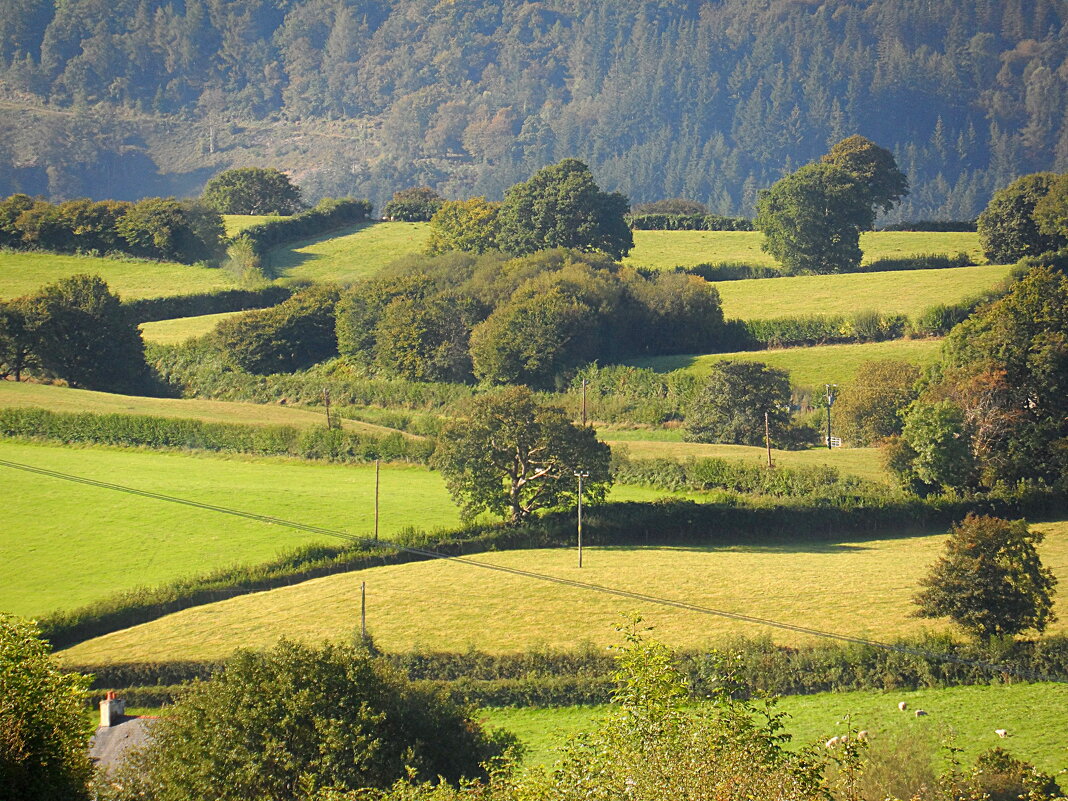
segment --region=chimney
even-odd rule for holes
[[[125,712],[125,701],[119,698],[115,691],[108,691],[105,699],[100,702],[100,727],[109,727],[118,724],[123,719]]]

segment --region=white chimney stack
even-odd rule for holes
[[[100,727],[109,727],[115,725],[123,719],[125,712],[125,701],[117,697],[116,691],[108,691],[105,699],[100,702]]]

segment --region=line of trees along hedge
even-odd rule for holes
[[[972,511],[1004,517],[1035,517],[1063,512],[1065,494],[1041,486],[1021,485],[1012,492],[998,490],[976,497],[864,499],[833,505],[799,499],[767,506],[700,504],[672,499],[654,503],[607,503],[584,510],[584,536],[591,545],[666,545],[787,540],[791,542],[875,536],[890,532],[898,534],[943,528]],[[143,623],[180,610],[337,573],[426,559],[384,544],[372,551],[358,546],[314,546],[294,551],[270,563],[229,569],[152,588],[140,588],[118,594],[82,608],[57,612],[39,621],[43,632],[57,649]],[[452,555],[476,553],[483,551],[572,545],[575,517],[569,512],[551,512],[518,525],[495,524],[473,525],[452,531],[429,533],[410,532],[397,538],[399,543]]]
[[[286,426],[263,426],[207,422],[199,420],[124,414],[68,413],[32,408],[2,408],[0,412],[0,435],[73,443],[86,443],[138,447],[187,449],[348,462],[363,462],[377,459],[425,463],[434,449],[430,440],[407,437],[399,433],[380,436],[317,426],[303,429]]]
[[[349,198],[335,199],[327,198],[322,200],[313,208],[291,216],[259,223],[244,229],[238,236],[251,242],[256,252],[261,256],[274,247],[290,242],[319,235],[347,226],[369,221],[373,207],[369,201]]]
[[[149,198],[136,202],[73,200],[57,204],[17,194],[0,201],[0,246],[18,249],[35,249],[66,253],[89,253],[102,254],[120,252],[139,257],[188,263],[217,259],[224,250],[225,230],[221,216],[213,210],[194,202],[180,201],[173,198]]]
[[[834,643],[796,647],[777,645],[768,637],[733,637],[718,644],[721,650],[738,655],[739,678],[755,690],[786,695],[863,690],[901,690],[1021,681],[1026,678],[984,668],[975,663],[1012,666],[1025,675],[1059,678],[1068,675],[1068,636],[1048,636],[1033,640],[1008,640],[991,643],[957,640],[945,634],[891,641],[899,650]],[[536,650],[499,655],[478,651],[386,653],[382,656],[414,681],[432,683],[449,692],[455,700],[485,706],[546,707],[609,703],[614,687],[615,658],[604,649],[592,648],[567,651]],[[221,662],[180,661],[77,666],[70,669],[94,675],[90,697],[94,703],[110,689],[118,690],[130,706],[157,706],[172,702],[188,681],[208,678],[223,667]],[[692,697],[706,697],[718,676],[712,672],[708,651],[687,648],[677,653],[676,665],[686,674]],[[955,660],[929,659],[916,651],[951,655]]]
[[[301,287],[296,284],[283,285],[274,284],[253,289],[230,289],[196,294],[126,300],[122,304],[130,317],[138,324],[146,322],[264,308],[276,305],[286,300]]]
[[[707,231],[755,231],[752,221],[747,218],[707,214],[634,213],[625,216],[625,221],[632,230],[660,230],[671,231],[684,230]]]

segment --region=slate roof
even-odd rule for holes
[[[98,727],[90,742],[90,756],[94,764],[109,770],[115,768],[123,761],[128,750],[147,744],[151,737],[150,730],[156,719],[152,717],[143,717],[123,716],[120,721],[109,727]]]

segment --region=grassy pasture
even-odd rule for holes
[[[153,343],[170,345],[179,344],[193,338],[199,337],[212,332],[219,323],[224,320],[245,312],[227,312],[143,323],[139,327],[144,341]]]
[[[766,466],[768,453],[763,448],[751,446],[682,442],[680,430],[600,429],[599,436],[614,448],[624,448],[633,458],[661,458],[681,460],[692,458],[715,458]],[[820,465],[835,467],[842,474],[854,475],[878,482],[888,482],[890,478],[883,467],[880,452],[874,448],[840,448],[831,450],[820,448],[796,451],[779,450],[772,448],[773,463],[778,466],[800,469]]]
[[[0,609],[28,616],[81,605],[121,590],[151,585],[232,565],[259,563],[297,546],[334,540],[213,512],[36,475],[0,466],[5,502],[5,526],[0,529]],[[216,505],[245,510],[357,534],[369,534],[373,529],[374,466],[318,463],[281,459],[212,456],[97,447],[81,448],[0,440],[0,459]],[[439,474],[420,466],[382,465],[380,495],[380,532],[384,539],[407,527],[430,530],[457,526],[460,518]],[[636,487],[618,487],[611,497],[621,500],[651,500],[669,494]]]
[[[1010,273],[1010,266],[981,266],[935,270],[917,270],[875,273],[860,273],[712,282],[720,293],[725,317],[729,318],[758,319],[817,314],[830,315],[851,315],[868,309],[887,314],[903,314],[914,316],[926,308],[939,303],[952,303],[994,287]]]
[[[378,643],[388,651],[414,649],[462,651],[469,647],[495,652],[572,647],[582,643],[610,644],[621,613],[638,612],[656,627],[656,637],[674,646],[704,646],[730,635],[772,634],[777,642],[803,644],[805,635],[630,600],[449,562],[424,562],[350,572],[179,612],[156,621],[85,642],[62,653],[65,659],[77,664],[223,657],[237,647],[264,648],[274,644],[280,634],[312,642],[346,637],[352,634],[361,582],[367,582],[368,624]],[[941,551],[944,535],[867,541],[738,545],[708,548],[589,548],[580,570],[571,549],[548,549],[480,554],[474,559],[598,585],[633,590],[713,608],[880,640],[947,628],[947,624],[908,617],[918,580]],[[1068,575],[1068,521],[1040,526],[1050,534],[1042,547],[1043,560],[1059,575]],[[1055,631],[1068,630],[1064,620],[1050,627]]]
[[[188,294],[233,288],[237,285],[227,270],[166,262],[124,260],[96,257],[29,252],[1,251],[0,256],[0,299],[8,299],[33,293],[44,285],[80,273],[98,274],[107,282],[112,291],[119,294],[125,299],[134,299]]]
[[[713,364],[721,360],[746,360],[763,362],[770,366],[786,370],[795,386],[820,387],[827,383],[836,383],[843,386],[852,382],[858,369],[864,362],[889,359],[905,361],[924,368],[936,362],[940,353],[941,339],[902,339],[883,342],[832,345],[697,355],[675,355],[640,358],[627,362],[637,367],[650,368],[657,372],[683,371],[703,376],[708,375]]]
[[[322,412],[288,406],[194,399],[155,398],[123,395],[48,385],[0,381],[0,407],[37,407],[59,412],[82,412],[130,414],[202,420],[206,422],[254,425],[285,425],[301,428],[324,425],[324,416]],[[394,433],[394,429],[353,420],[342,420],[346,429],[380,435]]]
[[[269,267],[277,274],[284,277],[345,283],[371,276],[387,264],[400,257],[421,252],[429,232],[428,223],[379,222],[353,226],[334,233],[277,248],[268,254]]]
[[[231,238],[242,231],[254,225],[278,219],[280,218],[276,215],[222,215],[226,232],[226,236]]]
[[[737,262],[775,267],[776,263],[773,257],[761,250],[764,235],[759,232],[731,231],[717,232],[695,231],[642,231],[634,231],[635,248],[624,261],[628,264],[662,269],[706,263]],[[968,252],[976,263],[982,263],[983,259],[977,233],[972,232],[866,232],[861,235],[860,246],[864,254],[863,264],[883,258],[896,258],[933,253],[954,255],[959,252]]]
[[[855,730],[864,729],[870,732],[871,754],[878,755],[889,739],[905,737],[919,741],[935,753],[940,740],[948,734],[955,745],[963,749],[963,762],[970,763],[984,751],[996,745],[1054,775],[1068,764],[1065,752],[1068,727],[1068,686],[1062,684],[1038,683],[1030,684],[955,687],[891,693],[866,691],[782,697],[777,708],[789,714],[785,730],[793,736],[791,746],[819,745],[831,737],[847,732],[846,719]],[[612,708],[605,706],[546,709],[520,708],[481,709],[480,716],[487,724],[513,731],[528,748],[526,763],[551,765],[570,735],[594,730]],[[903,699],[911,709],[922,708],[930,713],[929,717],[916,719],[910,712],[900,713],[896,704]],[[993,733],[996,728],[1006,728],[1013,736],[1002,741]]]

